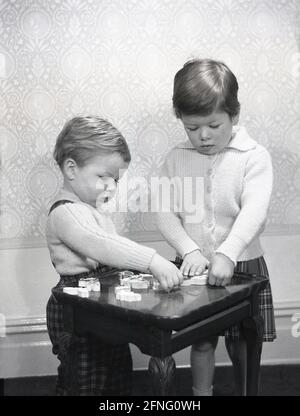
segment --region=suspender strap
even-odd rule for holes
[[[73,201],[67,200],[60,200],[56,202],[55,202],[51,207],[49,211],[48,215],[56,208],[61,205],[63,205],[67,203],[73,203]]]
[[[61,205],[63,205],[67,203],[73,203],[72,201],[68,200],[60,200],[56,202],[51,206],[51,207],[48,214],[49,216],[51,212],[56,208]],[[55,265],[52,261],[52,263],[55,269]]]

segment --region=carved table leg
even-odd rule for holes
[[[254,396],[258,395],[259,387],[260,365],[262,346],[263,320],[261,316],[257,315],[247,319],[243,323],[244,331],[244,335],[246,340],[247,346],[247,387],[246,396]]]
[[[174,380],[176,367],[175,362],[172,356],[169,356],[164,358],[151,357],[148,368],[152,383],[153,393],[155,395],[161,396],[165,396],[172,395],[174,389],[173,380]]]

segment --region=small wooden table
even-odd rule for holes
[[[114,287],[119,284],[117,273],[113,273],[101,280],[101,292],[90,292],[89,298],[63,293],[62,289],[53,289],[53,293],[57,300],[63,304],[64,310],[64,320],[66,331],[77,335],[89,332],[112,344],[129,343],[135,344],[141,352],[150,356],[149,367],[149,373],[152,379],[153,394],[161,396],[173,394],[172,385],[176,367],[172,354],[189,346],[198,340],[219,334],[232,325],[241,322],[247,345],[247,395],[258,395],[260,361],[262,342],[262,319],[258,312],[258,292],[265,287],[267,279],[263,277],[254,277],[235,275],[231,284],[225,287],[205,286],[194,286],[182,287],[168,293],[164,291],[155,291],[151,289],[134,291],[142,294],[142,302],[128,302],[116,300]]]

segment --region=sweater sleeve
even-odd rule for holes
[[[135,269],[144,272],[148,272],[153,255],[157,252],[151,248],[138,244],[128,239],[117,234],[111,234],[102,229],[95,221],[92,214],[88,208],[79,204],[65,204],[55,209],[51,215],[52,228],[56,230],[57,237],[71,250],[78,253],[78,255],[87,257],[106,265],[121,268]]]
[[[182,198],[180,191],[181,187],[176,185],[177,181],[180,181],[180,178],[176,177],[171,165],[172,163],[172,151],[163,165],[160,174],[160,183],[166,182],[166,184],[172,182],[171,186],[166,185],[167,192],[161,192],[157,188],[155,197],[156,203],[156,221],[158,229],[166,240],[176,251],[181,257],[190,252],[200,248],[187,233],[182,225],[182,221],[179,215],[179,208],[181,203],[180,198]],[[174,202],[172,206],[172,201]]]
[[[266,221],[272,191],[273,177],[272,162],[269,154],[264,148],[260,148],[259,152],[254,152],[249,159],[247,163],[244,179],[244,185],[241,197],[241,209],[226,240],[220,245],[216,251],[225,255],[231,259],[236,264],[238,258],[255,237],[262,231]]]

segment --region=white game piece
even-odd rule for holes
[[[84,297],[89,297],[89,290],[86,288],[84,288],[80,287],[82,288],[77,288],[78,294],[79,296]]]
[[[193,276],[199,276],[208,275],[208,269],[206,269],[200,274],[196,274]]]
[[[78,282],[78,287],[85,288],[86,288],[88,283],[86,279],[80,279]]]
[[[153,275],[151,274],[144,273],[140,273],[138,276],[144,279],[149,278],[153,278]]]
[[[135,280],[130,283],[132,289],[148,289],[149,287],[149,282],[145,280]]]
[[[191,279],[185,279],[181,284],[181,286],[185,287],[190,286],[191,286],[192,282],[191,284]]]
[[[76,287],[64,287],[63,290],[63,292],[71,295],[77,295],[78,293],[78,288]]]
[[[134,272],[127,270],[123,271],[122,271],[118,273],[121,278],[124,278],[134,276]]]
[[[120,292],[118,295],[120,300],[123,301],[130,301],[132,297],[132,295],[131,297],[132,292]]]
[[[120,284],[122,285],[128,283],[131,277],[134,276],[134,273],[131,271],[126,270],[118,273],[119,279]]]
[[[142,295],[141,294],[132,292],[134,294],[133,299],[135,301],[141,301],[142,299]]]
[[[128,277],[120,279],[120,285],[123,286],[129,286],[130,284],[130,280],[132,280]]]
[[[121,301],[125,301],[126,299],[126,292],[127,294],[132,292],[128,292],[120,291],[116,293],[116,299]]]
[[[91,285],[91,290],[95,292],[100,292],[101,290],[101,286],[99,281],[94,283]]]
[[[124,292],[123,295],[124,300],[127,301],[141,301],[141,294],[139,294],[132,292]]]
[[[186,279],[182,282],[181,286],[186,286],[197,285],[202,286],[200,285],[205,285],[207,284],[208,276],[207,274],[203,274],[201,275],[197,275],[190,277]]]
[[[100,281],[96,278],[83,278],[78,281],[78,287],[85,288],[87,288],[90,292],[92,289],[92,287],[94,283],[98,283]]]
[[[131,292],[131,287],[129,286],[116,286],[114,290],[115,290],[115,294],[122,292]]]
[[[200,275],[202,276],[198,275],[200,276],[194,276],[190,278],[191,284],[194,285],[205,285],[207,284],[208,276],[206,275]]]

